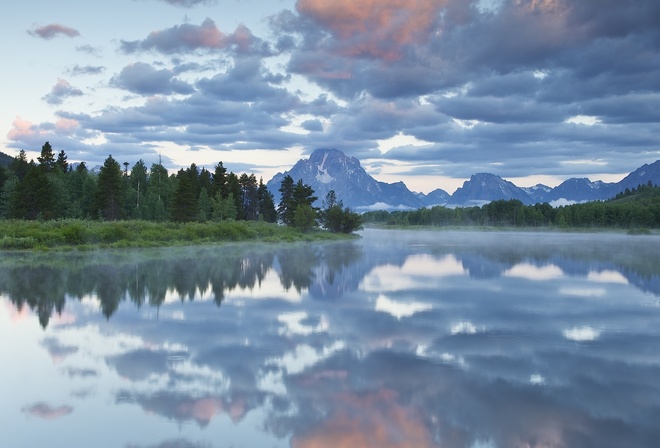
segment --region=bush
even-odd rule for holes
[[[83,244],[87,242],[87,233],[86,229],[81,222],[73,222],[64,225],[62,232],[64,240],[67,244],[75,245],[79,245]]]

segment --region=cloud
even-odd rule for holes
[[[53,87],[50,93],[41,98],[51,105],[58,105],[63,103],[64,99],[71,97],[82,96],[83,94],[82,90],[74,87],[67,81],[63,79],[58,79],[57,83]]]
[[[22,410],[22,411],[29,414],[46,420],[50,420],[59,418],[70,414],[73,412],[73,408],[67,405],[55,407],[43,402],[39,402],[25,407]]]
[[[77,64],[68,68],[67,71],[70,74],[74,76],[85,75],[92,75],[101,74],[106,71],[106,67],[102,66],[81,66]]]
[[[323,125],[321,121],[317,119],[313,119],[311,120],[306,120],[301,123],[301,127],[306,130],[312,132],[319,132],[323,131]]]
[[[28,34],[29,34],[35,37],[39,37],[43,39],[49,40],[62,35],[70,37],[76,37],[80,35],[79,31],[75,29],[62,25],[58,24],[51,24],[40,27],[37,27],[31,30],[28,30]]]
[[[218,3],[217,0],[159,0],[171,5],[186,8],[192,8],[196,6],[201,5],[207,4],[209,5]]]
[[[119,74],[112,78],[110,82],[113,86],[125,89],[131,92],[142,95],[165,94],[170,94],[174,93],[183,94],[189,94],[195,91],[193,87],[187,83],[176,78],[173,71],[166,69],[157,70],[149,64],[138,62],[123,68]]]
[[[405,46],[425,42],[445,1],[395,0],[365,0],[357,2],[353,0],[339,0],[331,2],[320,0],[299,0],[296,5],[296,9],[301,16],[309,19],[330,33],[333,40],[331,46],[332,50],[346,56],[375,58],[387,60],[395,60],[401,58]]]
[[[153,32],[147,37],[140,41],[121,41],[121,50],[125,53],[130,54],[142,51],[156,51],[163,54],[183,54],[193,51],[212,52],[222,50],[231,50],[239,54],[260,54],[264,55],[271,54],[267,44],[254,36],[248,28],[240,24],[232,34],[226,34],[219,30],[212,19],[206,18],[201,25],[185,24],[177,25],[167,29]]]
[[[84,53],[86,53],[93,56],[99,57],[101,56],[101,52],[99,48],[94,47],[90,45],[84,45],[80,46],[77,46],[75,50]]]

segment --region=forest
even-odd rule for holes
[[[479,207],[450,208],[437,206],[410,211],[374,211],[363,214],[363,222],[399,226],[472,226],[495,227],[516,227],[595,228],[646,229],[660,227],[660,187],[653,185],[649,182],[631,190],[627,189],[610,200],[604,201],[597,201],[554,207],[547,203],[539,203],[532,205],[524,205],[520,200],[496,200]]]
[[[71,166],[64,150],[57,153],[47,141],[42,147],[37,162],[28,160],[23,150],[4,167],[0,167],[0,219],[11,220],[44,221],[70,219],[108,221],[131,220],[184,223],[190,222],[255,221],[284,224],[305,232],[320,226],[334,232],[351,233],[361,227],[360,216],[345,208],[332,192],[327,196],[323,210],[312,205],[317,199],[312,188],[287,176],[279,189],[282,196],[277,206],[274,198],[261,179],[257,180],[254,174],[236,174],[228,171],[220,161],[211,172],[194,164],[171,175],[161,163],[153,163],[149,169],[141,159],[131,167],[125,162],[123,166],[110,155],[98,172],[90,170],[84,162]]]

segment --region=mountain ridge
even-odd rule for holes
[[[609,199],[624,191],[649,182],[656,185],[660,183],[660,160],[642,166],[617,183],[609,183],[598,180],[592,181],[587,178],[569,178],[554,188],[541,184],[530,187],[520,187],[492,173],[476,173],[452,194],[438,188],[426,194],[412,192],[403,182],[387,183],[378,181],[366,172],[357,158],[347,156],[341,151],[334,148],[320,148],[312,152],[308,159],[300,159],[290,170],[276,174],[266,185],[278,202],[280,185],[285,176],[289,175],[296,181],[300,179],[306,184],[311,186],[319,199],[315,205],[320,206],[329,190],[333,190],[346,207],[359,211],[383,209],[414,209],[439,205],[451,207],[480,206],[495,200],[508,200],[517,199],[527,205],[546,202],[556,206],[573,203]]]

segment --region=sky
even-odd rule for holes
[[[474,173],[490,172],[524,187],[542,183],[553,187],[569,177],[587,177],[592,180],[617,181],[644,164],[660,160],[660,1],[650,0],[116,0],[111,2],[28,0],[3,7],[1,54],[5,62],[0,74],[0,151],[15,157],[22,148],[34,160],[47,140],[57,152],[64,150],[70,162],[84,161],[90,166],[101,165],[110,154],[120,163],[162,163],[173,172],[192,163],[211,169],[220,161],[232,172],[253,173],[267,181],[319,148],[335,148],[359,159],[368,173],[381,182],[404,181],[411,190],[427,193],[439,187],[451,193]]]

